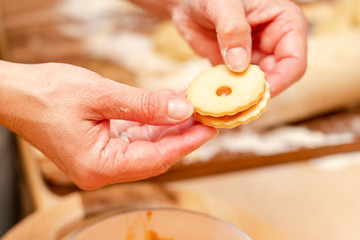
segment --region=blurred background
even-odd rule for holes
[[[292,240],[351,240],[360,239],[360,113],[360,1],[356,0],[296,1],[303,10],[309,22],[308,42],[309,46],[307,71],[302,79],[270,102],[269,109],[258,119],[246,125],[230,130],[221,130],[217,137],[176,164],[166,174],[144,181],[115,185],[92,191],[81,191],[49,160],[37,150],[23,140],[2,129],[4,138],[0,140],[0,148],[8,149],[9,155],[0,156],[0,169],[0,234],[6,239],[65,239],[69,234],[92,220],[116,210],[152,206],[172,206],[203,212],[223,219],[237,226],[255,240],[287,239]],[[137,7],[126,0],[1,0],[0,42],[1,58],[7,61],[26,63],[63,62],[87,68],[115,81],[147,89],[171,88],[177,91],[185,89],[194,76],[211,66],[208,61],[196,55],[178,34],[171,22]]]

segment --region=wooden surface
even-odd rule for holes
[[[360,107],[353,108],[336,112],[297,123],[291,126],[300,126],[315,132],[320,132],[326,134],[354,133],[354,138],[352,142],[348,143],[319,147],[312,147],[304,146],[299,149],[286,151],[278,154],[260,155],[253,152],[229,152],[223,151],[213,157],[210,161],[202,162],[197,162],[185,165],[181,163],[176,165],[170,169],[168,173],[153,179],[155,181],[165,181],[196,177],[222,173],[277,164],[293,162],[310,159],[323,156],[339,153],[343,153],[356,151],[360,151],[360,133],[359,129],[355,129],[352,122],[360,122]]]
[[[191,192],[195,192],[201,196],[210,198],[215,197],[234,205],[251,215],[267,223],[276,230],[292,240],[356,240],[360,239],[360,231],[359,227],[360,213],[359,203],[360,199],[360,152],[335,155],[303,161],[245,170],[237,172],[230,172],[226,174],[214,175],[198,178],[180,180],[167,184],[171,189],[180,190],[185,189]]]
[[[24,239],[24,236],[30,236],[36,239],[61,239],[85,224],[118,210],[141,207],[154,206],[175,206],[206,213],[228,221],[242,229],[254,239],[287,239],[296,240],[304,239],[315,240],[319,239],[338,240],[338,235],[344,240],[357,240],[360,235],[358,228],[358,222],[360,215],[358,204],[360,193],[359,182],[360,156],[358,151],[355,155],[346,154],[327,159],[315,159],[288,164],[276,165],[203,177],[186,179],[162,183],[145,183],[119,184],[97,190],[83,192],[79,191],[48,201],[48,190],[41,182],[40,175],[34,164],[26,164],[29,175],[28,181],[41,191],[34,191],[42,201],[47,203],[5,235],[5,239]]]

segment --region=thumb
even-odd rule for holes
[[[243,72],[248,66],[251,59],[251,46],[252,48],[251,29],[245,15],[245,10],[242,2],[235,0],[228,1],[226,6],[219,1],[214,1],[219,5],[214,13],[212,21],[214,22],[217,33],[219,45],[224,62],[230,69],[236,72]]]
[[[113,85],[109,86],[106,91],[106,96],[102,97],[106,100],[101,100],[96,103],[96,110],[101,113],[101,116],[106,119],[119,119],[139,122],[154,125],[161,125],[176,124],[184,121],[190,117],[193,113],[193,108],[191,104],[187,102],[185,98],[174,95],[165,94],[161,93],[129,86],[114,82],[115,86]]]

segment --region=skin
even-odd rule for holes
[[[178,95],[169,90],[161,92],[153,92],[120,84],[100,76],[95,73],[82,68],[64,64],[53,63],[30,65],[0,62],[1,71],[0,90],[0,121],[2,125],[15,132],[41,151],[72,179],[78,186],[84,189],[92,189],[114,183],[144,179],[163,173],[172,165],[216,135],[216,130],[196,123],[192,117],[193,109],[186,101],[184,95]],[[179,102],[190,108],[181,108]],[[173,106],[176,114],[171,114]],[[174,100],[176,104],[168,104]]]
[[[155,92],[123,85],[102,77],[85,69],[65,64],[53,63],[31,65],[11,63],[0,61],[1,74],[0,79],[0,123],[25,139],[41,151],[71,178],[82,189],[92,189],[114,183],[144,179],[163,173],[172,165],[216,135],[217,130],[196,123],[192,117],[193,109],[182,94],[177,94],[170,90]],[[301,77],[306,67],[306,26],[304,18],[299,9],[293,3],[283,0],[197,0],[167,0],[163,1],[133,0],[135,2],[172,18],[179,30],[199,54],[210,59],[213,64],[225,62],[232,71],[244,71],[250,62],[257,64],[264,70],[273,96],[279,93]]]
[[[307,21],[298,6],[287,0],[196,0],[166,0],[160,7],[148,0],[132,0],[135,2],[170,17],[178,28],[180,32],[198,54],[207,58],[215,65],[224,63],[232,70],[238,72],[244,71],[250,63],[258,65],[265,73],[266,79],[269,84],[272,97],[276,96],[302,77],[306,69],[307,45],[306,41]]]

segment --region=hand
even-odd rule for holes
[[[307,26],[305,18],[298,6],[287,0],[200,0],[196,1],[190,0],[176,0],[171,2],[168,8],[174,22],[184,37],[199,55],[209,58],[214,65],[225,62],[230,69],[237,72],[242,72],[250,62],[259,66],[266,73],[266,79],[269,83],[272,96],[275,96],[299,79],[304,74],[306,67],[306,40]]]
[[[81,188],[90,189],[113,183],[148,178],[165,172],[169,167],[216,135],[216,129],[197,124],[191,117],[193,110],[184,98],[167,91],[163,93],[147,91],[117,83],[82,68],[64,64],[53,64],[25,65],[1,62],[1,68],[6,70],[0,83],[0,100],[5,108],[0,109],[0,123],[17,133],[36,147],[52,160]]]

